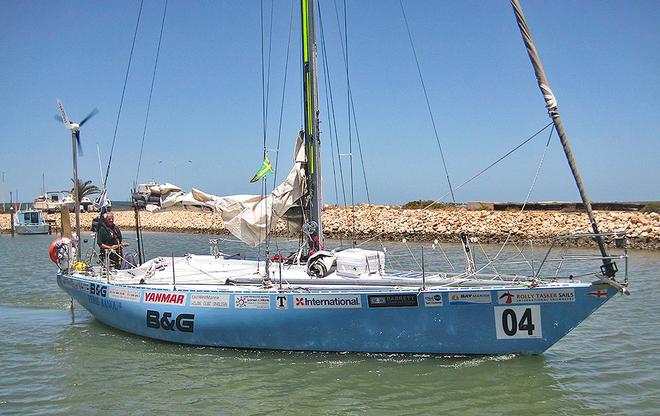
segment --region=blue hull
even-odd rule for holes
[[[468,289],[446,288],[414,292],[384,291],[329,291],[306,293],[195,291],[170,291],[143,287],[108,284],[60,273],[57,278],[58,285],[91,313],[98,320],[112,327],[133,334],[174,343],[232,348],[353,352],[469,354],[542,353],[618,292],[609,286],[594,286],[587,283],[539,288]]]

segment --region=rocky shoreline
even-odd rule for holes
[[[405,209],[394,206],[372,206],[360,205],[354,211],[350,208],[326,206],[323,215],[325,237],[351,239],[354,216],[356,238],[360,241],[378,236],[380,240],[400,240],[404,238],[417,241],[427,241],[458,242],[460,231],[477,238],[483,243],[500,243],[508,239],[517,243],[528,242],[531,238],[536,245],[550,245],[553,236],[591,232],[587,215],[581,212],[537,211],[472,211],[462,208],[434,209],[429,210]],[[660,249],[660,214],[656,213],[605,211],[596,211],[596,216],[601,232],[626,231],[628,238],[629,248],[655,250]],[[141,212],[141,224],[145,231],[176,232],[214,234],[227,234],[220,216],[213,213],[177,210],[157,213]],[[135,222],[133,211],[115,211],[115,222],[124,230],[133,230]],[[81,213],[81,227],[88,231],[95,213]],[[0,231],[7,234],[10,229],[9,214],[0,214]],[[286,223],[280,221],[276,226],[276,235],[281,236],[287,235]],[[571,241],[570,245],[585,246],[594,245],[591,239]],[[49,214],[47,219],[55,221],[59,229],[59,214]]]

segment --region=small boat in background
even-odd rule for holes
[[[87,212],[98,211],[98,209],[94,206],[93,201],[89,198],[85,196],[83,196],[80,202],[80,206],[81,212]]]
[[[65,205],[72,213],[75,209],[75,199],[69,191],[51,191],[53,192],[48,192],[35,198],[32,205],[34,209],[50,213],[56,212],[60,212],[62,206]],[[88,212],[98,211],[92,200],[85,196],[81,198],[80,207],[81,205],[81,211]]]
[[[48,191],[34,199],[33,205],[33,209],[44,211],[51,213],[54,212],[59,212],[62,206],[65,205],[72,211],[75,206],[75,202],[69,191]]]
[[[36,209],[28,209],[26,210],[18,210],[14,218],[14,227],[17,234],[22,234],[26,235],[31,234],[48,234],[50,225],[45,220],[43,212]]]

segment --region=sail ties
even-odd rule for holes
[[[535,45],[529,28],[521,8],[517,1],[511,1],[516,16],[516,20],[522,36],[526,48],[534,69],[536,78],[543,95],[548,113],[553,120],[559,117],[557,101],[552,91],[545,81],[545,76],[542,63]]]
[[[557,101],[552,91],[549,86],[544,83],[541,83],[540,86],[546,105],[547,110],[550,117],[554,119],[559,117]]]

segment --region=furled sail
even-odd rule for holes
[[[280,184],[268,195],[247,195],[215,196],[193,188],[191,192],[184,193],[180,188],[170,184],[148,186],[148,195],[145,195],[146,209],[151,212],[178,207],[189,209],[196,209],[209,210],[220,213],[225,226],[230,233],[248,245],[255,246],[264,240],[274,225],[306,192],[306,184],[304,166],[306,159],[303,143],[303,131],[298,134],[296,142],[294,165],[284,181]]]

